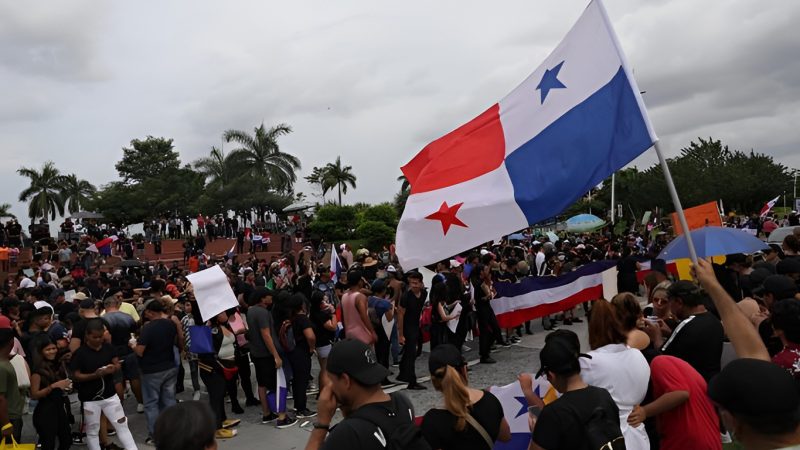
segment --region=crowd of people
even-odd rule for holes
[[[22,439],[24,409],[32,409],[35,434],[43,450],[86,443],[89,448],[137,448],[126,420],[133,410],[146,416],[147,442],[159,448],[208,448],[217,439],[235,439],[244,408],[260,408],[263,422],[284,430],[304,418],[314,423],[307,448],[384,448],[392,439],[404,448],[492,448],[493,442],[510,440],[509,426],[497,397],[469,386],[464,350],[470,335],[478,335],[479,362],[491,368],[493,349],[511,345],[533,330],[530,323],[502,330],[491,306],[498,283],[517,283],[528,277],[559,276],[598,260],[616,260],[620,295],[583,304],[583,316],[571,308],[541,319],[543,328],[550,331],[540,354],[540,374],[562,395],[547,406],[534,392],[531,374],[518,379],[530,408],[531,448],[558,449],[586,448],[602,440],[631,448],[718,448],[732,435],[748,448],[777,448],[800,443],[797,384],[800,377],[800,249],[799,232],[755,255],[728,255],[723,266],[699,261],[694,274],[700,284],[677,280],[655,256],[666,243],[664,235],[601,235],[564,236],[552,242],[545,236],[489,243],[431,266],[436,275],[427,286],[420,271],[403,271],[390,247],[377,251],[339,246],[336,253],[343,269],[331,271],[326,244],[265,259],[245,252],[204,259],[201,264],[160,263],[103,271],[98,260],[76,264],[77,255],[64,251],[26,267],[4,283],[0,305],[0,419],[3,435]],[[223,268],[239,305],[204,321],[187,274],[217,263]],[[425,341],[431,342],[428,357],[431,387],[442,392],[444,407],[425,412],[417,428],[413,403],[403,393],[384,394],[385,387],[401,385],[410,390],[427,389],[415,369]],[[213,433],[189,433],[198,446],[180,447],[174,429],[195,415],[186,429],[209,423]],[[293,408],[271,398],[280,395],[279,369],[283,369]],[[588,318],[588,342],[582,343],[569,326]],[[740,358],[722,368],[723,348],[728,341]],[[187,374],[194,400],[177,406],[176,395],[186,389]],[[635,273],[647,262],[652,269],[640,286]],[[68,398],[74,390],[81,406],[76,414]],[[332,422],[338,406],[346,418],[334,427]],[[317,396],[315,412],[308,396]],[[188,412],[185,404],[202,405]]]

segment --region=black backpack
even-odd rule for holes
[[[408,400],[398,393],[389,394],[392,400],[392,409],[377,405],[371,408],[361,408],[347,419],[360,419],[377,427],[376,440],[380,435],[385,441],[384,447],[389,450],[432,450],[431,446],[424,438],[420,428],[415,425],[413,417],[409,417],[407,421],[403,419],[403,415],[410,414],[413,410]],[[378,407],[383,411],[375,411]]]
[[[625,442],[619,426],[613,418],[609,417],[607,412],[603,407],[598,407],[593,410],[591,415],[583,424],[589,448],[593,450],[626,450]],[[573,409],[573,414],[578,415]]]

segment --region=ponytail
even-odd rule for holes
[[[466,427],[466,418],[469,413],[468,409],[470,402],[469,391],[466,384],[457,369],[451,366],[446,366],[438,369],[434,374],[432,381],[435,388],[443,393],[445,406],[446,410],[453,414],[457,419],[455,427],[455,431],[463,431]]]

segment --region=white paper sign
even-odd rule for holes
[[[223,270],[217,265],[192,274],[188,275],[187,278],[192,284],[195,296],[203,321],[206,321],[222,312],[235,307],[239,305],[236,297],[229,284],[228,279]]]
[[[453,309],[452,314],[455,314],[457,317],[447,322],[447,326],[452,333],[456,333],[456,330],[460,320],[460,316],[462,309],[461,303],[457,303]]]
[[[73,299],[76,294],[76,292],[73,288],[72,290],[68,290],[64,292],[65,299],[65,303],[73,303]]]

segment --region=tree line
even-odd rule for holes
[[[79,211],[92,211],[103,215],[104,220],[121,225],[128,225],[164,217],[183,217],[201,214],[210,215],[232,211],[247,218],[253,213],[262,220],[266,214],[278,212],[304,195],[293,192],[302,165],[298,157],[281,149],[277,140],[293,131],[289,125],[281,124],[268,128],[261,124],[250,133],[232,129],[222,133],[226,142],[236,144],[236,148],[226,153],[213,146],[208,156],[183,164],[171,138],[147,136],[143,139],[133,139],[128,147],[123,147],[123,157],[114,165],[120,179],[97,188],[88,181],[79,179],[74,175],[62,175],[55,163],[48,161],[39,169],[22,167],[17,172],[28,179],[30,184],[19,196],[19,201],[28,203],[28,216],[32,222],[38,219],[53,220],[58,216],[68,216]],[[335,162],[313,170],[309,178],[320,177],[318,183],[325,193],[338,186],[340,205],[342,192],[346,194],[348,186],[355,188],[356,178],[350,166],[344,166],[338,156]],[[1,204],[0,213],[9,216],[9,204]]]

